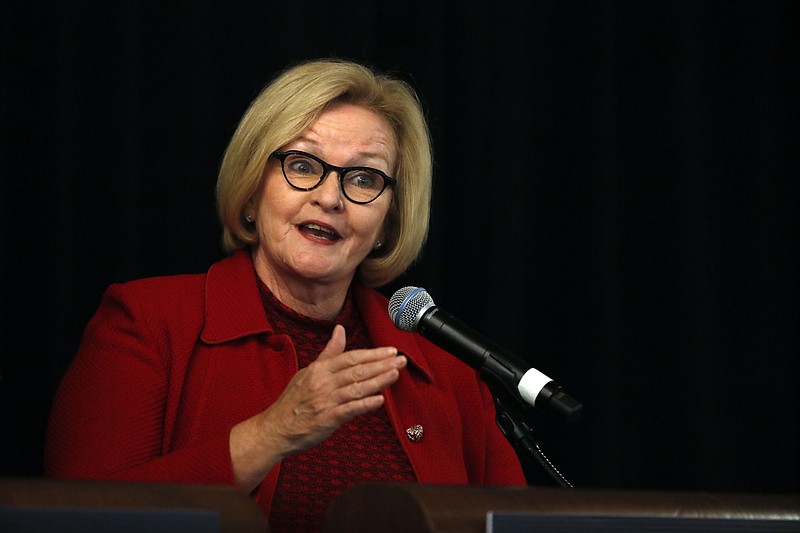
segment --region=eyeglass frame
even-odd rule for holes
[[[384,172],[373,167],[363,166],[339,167],[328,163],[317,156],[301,150],[288,150],[286,151],[275,151],[270,154],[270,158],[274,158],[280,161],[282,172],[286,181],[292,188],[302,191],[310,191],[318,188],[333,170],[337,172],[341,191],[345,198],[351,202],[360,205],[366,205],[378,199],[388,187],[394,188],[397,179],[389,176]],[[345,174],[349,172],[360,170],[376,173],[383,178],[383,186],[374,198],[367,201],[358,201],[353,199],[346,193],[343,182]],[[311,187],[305,188],[294,185],[287,176],[284,164],[286,158],[291,155],[301,155],[307,157],[316,161],[322,165],[323,172],[317,183]]]

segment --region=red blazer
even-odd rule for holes
[[[229,432],[234,425],[256,414],[274,402],[298,368],[290,337],[274,333],[265,315],[249,253],[241,251],[213,265],[206,275],[187,275],[146,279],[108,287],[98,310],[87,327],[78,353],[60,384],[50,418],[45,448],[45,470],[48,475],[75,478],[235,485],[229,450]],[[416,334],[399,331],[388,318],[387,299],[378,292],[355,285],[354,297],[375,346],[396,346],[410,361],[397,382],[385,393],[387,413],[420,483],[508,485],[526,484],[517,456],[495,424],[492,396],[473,370]],[[267,516],[280,465],[270,471],[253,496]],[[412,443],[405,429],[417,424],[423,426],[424,438]]]

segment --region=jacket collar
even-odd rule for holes
[[[267,320],[257,287],[257,281],[255,271],[249,250],[240,250],[211,266],[206,277],[205,298],[205,307],[206,321],[200,337],[202,341],[211,344],[218,344],[242,337],[273,331]]]
[[[205,309],[206,319],[200,338],[204,343],[217,344],[252,335],[272,332],[274,328],[269,324],[257,287],[257,279],[251,255],[248,249],[238,251],[211,266],[207,274],[205,290]],[[354,282],[353,286],[355,303],[359,309],[375,346],[394,346],[409,359],[410,363],[418,369],[428,381],[433,381],[433,373],[419,344],[420,340],[418,335],[398,330],[388,316],[388,299],[376,291]]]
[[[354,284],[354,296],[355,302],[364,318],[370,336],[375,346],[395,346],[399,352],[407,356],[411,365],[420,371],[426,380],[433,381],[434,375],[419,343],[424,341],[419,335],[402,331],[396,328],[388,313],[388,299],[377,291],[366,288],[358,284]]]

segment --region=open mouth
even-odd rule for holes
[[[331,228],[311,223],[298,225],[298,229],[302,232],[320,239],[332,241],[337,240],[341,237]]]

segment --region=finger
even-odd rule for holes
[[[323,350],[319,355],[318,360],[323,360],[333,358],[343,353],[346,346],[346,335],[345,328],[339,324],[335,324],[331,337]]]
[[[349,369],[356,366],[381,361],[394,359],[398,355],[398,350],[394,347],[381,347],[377,348],[351,350],[340,354],[338,357],[328,359],[328,367],[329,371],[334,373]]]
[[[393,369],[400,369],[406,366],[407,360],[405,356],[393,356],[395,357],[381,359],[376,361],[362,363],[342,369],[337,377],[344,380],[344,383],[359,382],[365,381],[380,376],[380,375]]]
[[[352,419],[377,409],[383,405],[385,401],[384,395],[376,394],[357,400],[350,401],[339,406],[335,409],[333,414],[337,417],[341,424],[345,423]]]
[[[340,402],[344,404],[348,402],[360,400],[371,396],[378,395],[382,390],[396,382],[399,377],[399,369],[392,367],[362,380],[354,380],[347,383],[337,390]]]

